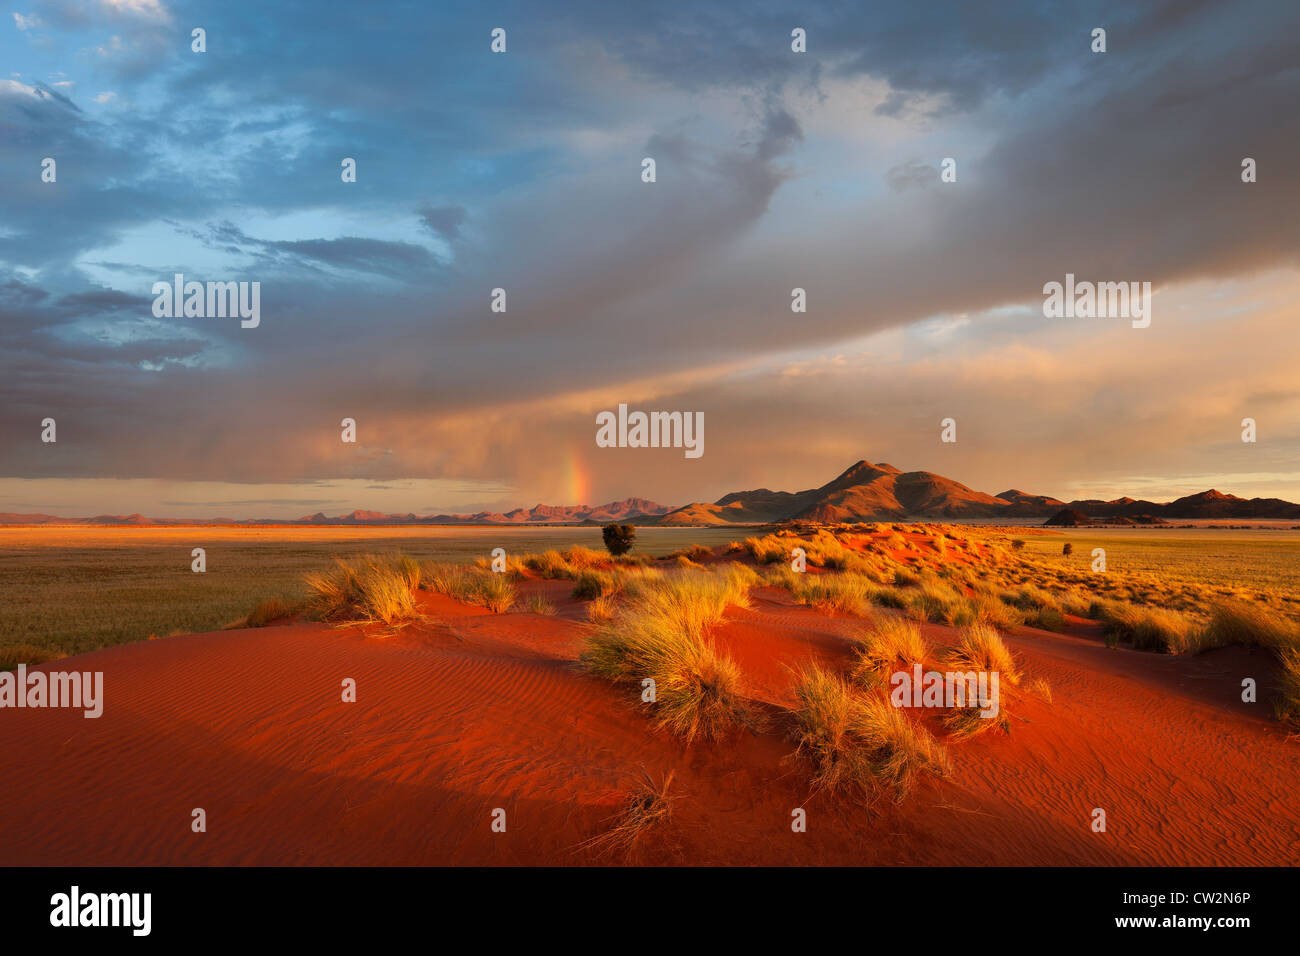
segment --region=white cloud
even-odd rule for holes
[[[106,57],[112,56],[121,53],[125,48],[121,37],[117,35],[112,35],[107,44],[97,47],[96,52],[100,55]]]
[[[21,31],[25,31],[42,26],[42,22],[38,16],[34,14],[25,15],[15,12],[12,14],[17,28]]]
[[[162,5],[160,0],[101,0],[102,6],[112,13],[123,13],[163,21],[170,19],[170,14]]]

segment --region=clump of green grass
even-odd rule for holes
[[[322,620],[344,623],[379,623],[391,625],[419,618],[405,568],[400,561],[368,555],[354,560],[336,559],[334,567],[328,571],[310,574],[304,579],[309,591],[307,610]]]
[[[880,786],[892,787],[896,799],[902,801],[918,773],[928,772],[945,777],[950,770],[945,749],[922,727],[881,698],[857,692],[839,676],[814,664],[798,673],[794,691],[798,702],[793,714],[797,736],[796,754],[810,761],[814,767],[813,787],[830,792],[851,791],[869,799]]]
[[[747,601],[747,589],[742,594],[738,581],[713,572],[687,570],[668,574],[629,579],[625,588],[633,608],[647,613],[653,612],[678,621],[693,636],[702,637],[708,629],[721,621],[728,605]]]

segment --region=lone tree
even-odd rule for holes
[[[633,525],[613,523],[603,527],[602,532],[605,545],[610,554],[617,557],[626,553],[632,548],[635,538],[635,529]]]
[[[1070,555],[1073,551],[1073,547],[1072,543],[1066,542],[1063,546],[1062,551],[1063,555]]]

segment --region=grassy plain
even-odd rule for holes
[[[399,551],[421,561],[471,562],[502,546],[511,555],[582,545],[603,550],[600,528],[402,527],[240,527],[102,528],[72,527],[0,527],[0,665],[19,648],[34,648],[48,655],[69,655],[158,636],[215,630],[242,618],[261,601],[277,597],[292,601],[307,597],[306,575],[328,568],[336,557],[348,558]],[[638,528],[635,552],[658,556],[697,542],[715,546],[735,537],[735,529]],[[191,550],[206,549],[206,573],[191,571]]]

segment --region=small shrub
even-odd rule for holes
[[[635,527],[629,524],[610,523],[602,528],[603,539],[606,547],[611,555],[620,556],[631,550],[635,540]]]

